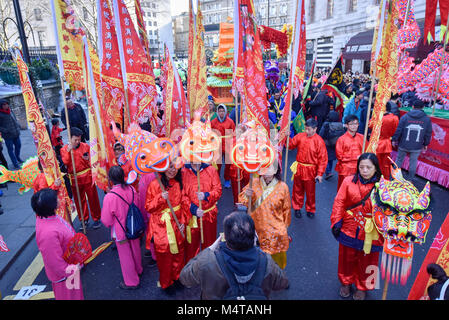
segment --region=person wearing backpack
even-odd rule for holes
[[[190,212],[182,209],[181,203],[184,197],[182,190],[183,185],[181,171],[177,169],[172,162],[167,171],[160,174],[160,180],[164,188],[163,192],[157,179],[152,180],[147,190],[145,209],[150,213],[150,217],[148,225],[148,231],[146,239],[146,248],[151,249],[151,240],[154,239],[154,246],[156,254],[156,260],[159,273],[159,282],[162,289],[167,293],[171,294],[173,289],[172,284],[176,284],[180,273],[185,264],[184,253],[185,255],[185,236],[184,229],[191,216]],[[175,217],[168,204],[169,200],[174,211]]]
[[[327,180],[333,176],[332,172],[333,164],[336,159],[336,153],[335,148],[337,140],[341,136],[346,132],[342,123],[339,118],[339,113],[336,111],[330,111],[327,120],[323,125],[319,133],[319,134],[323,139],[325,143],[328,156],[328,164],[326,168],[325,173],[324,179]]]
[[[138,289],[140,284],[140,277],[143,271],[141,255],[140,239],[138,234],[143,235],[144,229],[139,228],[137,234],[129,229],[127,222],[130,216],[130,209],[137,209],[138,198],[137,193],[133,187],[126,184],[124,170],[119,166],[114,166],[109,169],[108,176],[108,181],[110,189],[104,198],[101,213],[101,221],[107,227],[111,228],[111,238],[115,241],[119,257],[124,282],[120,282],[119,287],[126,290],[134,289]],[[142,227],[143,225],[143,216],[142,218]]]
[[[241,211],[235,211],[226,216],[223,222],[224,226],[224,239],[220,237],[209,247],[202,251],[198,255],[188,262],[181,272],[180,279],[181,283],[188,288],[200,285],[201,289],[201,299],[206,300],[252,300],[263,300],[268,299],[271,291],[289,288],[289,281],[284,272],[273,260],[269,254],[265,253],[255,245],[256,239],[254,220],[246,213]]]

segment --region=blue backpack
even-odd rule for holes
[[[133,198],[130,204],[122,197],[117,193],[110,191],[114,194],[120,197],[129,206],[127,215],[126,220],[126,230],[120,222],[116,216],[116,218],[125,233],[126,237],[131,240],[136,239],[140,237],[144,234],[145,230],[145,225],[142,213],[139,209],[134,203],[134,190],[133,193]]]

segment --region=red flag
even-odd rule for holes
[[[306,30],[305,19],[304,0],[296,0],[296,12],[295,33],[294,45],[292,53],[291,72],[286,98],[286,101],[281,120],[280,129],[281,132],[289,132],[288,129],[290,128],[291,108],[293,97],[298,97],[299,92],[303,85],[305,71],[306,53]],[[279,142],[282,147],[285,144],[286,138],[289,134],[288,134]],[[289,91],[293,89],[293,92]]]
[[[117,33],[119,53],[125,91],[125,97],[127,97],[127,114],[129,111],[130,122],[136,121],[140,123],[145,123],[148,119],[153,120],[157,113],[156,101],[157,95],[154,76],[150,75],[151,69],[145,51],[135,30],[134,25],[126,5],[123,1],[113,0],[113,8],[115,25]],[[154,120],[151,125],[155,125]]]
[[[234,89],[241,93],[243,103],[246,108],[246,112],[247,120],[254,120],[260,125],[265,128],[269,134],[270,130],[268,114],[268,104],[266,94],[267,90],[266,88],[261,46],[259,31],[257,27],[254,6],[252,0],[236,0],[234,4],[234,76],[233,85]]]
[[[135,10],[137,23],[138,27],[138,31],[142,45],[148,58],[150,63],[150,68],[151,66],[151,59],[150,55],[149,44],[145,26],[145,22],[143,18],[140,0],[135,0],[134,2],[135,6]]]

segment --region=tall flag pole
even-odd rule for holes
[[[153,127],[156,125],[157,109],[156,103],[157,95],[154,76],[150,74],[151,70],[149,62],[146,56],[145,51],[141,43],[126,5],[122,0],[112,0],[114,18],[117,35],[119,53],[125,93],[126,107],[126,113],[128,117],[128,124],[134,122],[144,123],[149,119]]]
[[[254,6],[252,0],[234,0],[234,61],[233,84],[234,94],[240,93],[247,112],[241,112],[246,116],[247,120],[255,120],[257,124],[265,128],[269,135],[270,131],[268,112],[268,103],[266,95],[266,88],[260,36],[256,21]]]
[[[25,104],[28,125],[37,144],[37,153],[40,162],[43,168],[48,185],[52,185],[56,179],[63,180],[59,165],[46,128],[45,123],[36,100],[29,77],[28,68],[21,55],[20,51],[15,47],[12,52],[15,61],[17,65],[20,80]],[[58,190],[58,206],[56,213],[71,224],[71,202],[64,184]]]
[[[187,83],[187,99],[190,107],[195,97],[191,89],[194,84],[195,77],[194,76],[194,65],[195,57],[193,47],[194,49],[195,43],[196,23],[194,14],[193,9],[193,0],[189,0],[189,25],[188,60]]]
[[[295,31],[294,36],[294,45],[292,49],[291,72],[288,87],[287,98],[281,119],[280,132],[281,137],[279,143],[280,148],[279,153],[282,154],[282,149],[286,142],[287,146],[286,151],[284,173],[284,181],[286,181],[288,160],[288,155],[290,136],[290,124],[293,96],[297,99],[300,89],[303,85],[305,71],[306,49],[306,27],[305,23],[304,0],[297,0],[296,3]]]
[[[378,88],[372,117],[373,124],[373,128],[368,146],[366,152],[376,153],[376,151],[381,129],[383,115],[386,109],[386,104],[389,100],[396,85],[398,66],[398,44],[397,40],[398,34],[398,27],[395,25],[398,18],[398,11],[395,0],[388,0],[388,17],[384,26],[381,51],[377,61],[376,75],[378,76],[379,80]],[[364,140],[366,141],[366,136]]]

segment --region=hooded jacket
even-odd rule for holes
[[[215,248],[210,247],[200,252],[197,256],[190,260],[183,269],[179,278],[182,284],[189,288],[197,285],[201,285],[201,299],[206,300],[218,300],[223,298],[229,287],[226,279],[221,270],[214,253],[215,250],[220,250],[224,255],[225,260],[229,268],[234,272],[237,280],[244,281],[253,274],[257,267],[258,252],[259,248],[255,248],[245,251],[236,251],[228,250],[223,243]],[[281,290],[287,288],[289,283],[284,271],[273,261],[270,255],[265,253],[267,260],[267,265],[263,282],[261,287],[268,298],[272,290]]]
[[[423,110],[413,109],[410,111],[400,119],[399,124],[393,137],[392,136],[392,141],[399,142],[399,148],[407,151],[412,150],[421,150],[430,143],[432,136],[432,124],[430,119]]]

